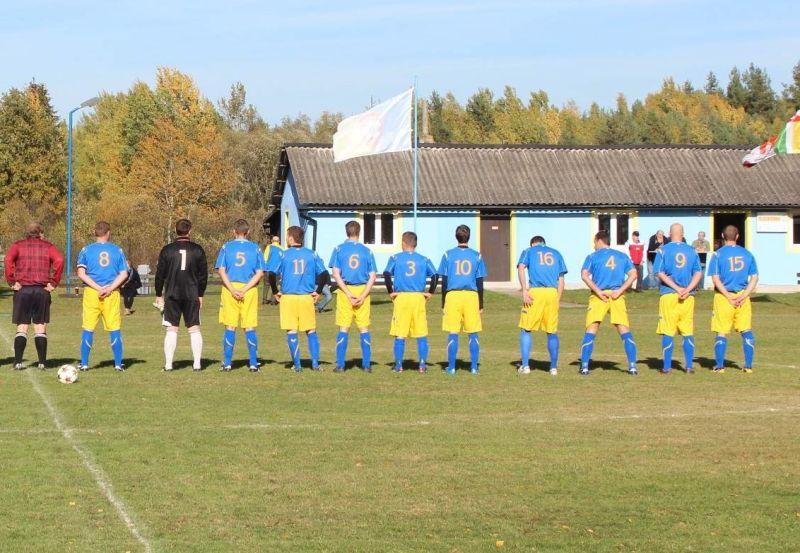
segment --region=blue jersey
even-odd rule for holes
[[[421,292],[425,291],[427,278],[435,275],[436,271],[430,259],[416,252],[405,252],[405,251],[391,256],[384,271],[390,273],[394,281],[394,291],[399,292]]]
[[[316,280],[317,276],[327,271],[323,262],[312,250],[302,247],[291,247],[286,250],[274,248],[270,255],[266,270],[281,276],[281,292],[285,294],[310,294],[316,290],[317,286]]]
[[[537,244],[523,251],[519,259],[518,264],[526,267],[528,271],[529,283],[531,287],[537,287],[558,288],[559,277],[568,272],[562,256],[558,251],[543,244]]]
[[[656,258],[653,265],[653,274],[664,273],[672,279],[679,287],[684,288],[689,285],[695,273],[701,272],[699,256],[691,246],[682,242],[671,242],[664,245],[656,251]],[[663,282],[660,287],[661,294],[677,293]]]
[[[719,249],[712,257],[708,267],[708,276],[718,276],[725,287],[729,292],[739,292],[747,287],[750,276],[757,275],[758,271],[754,257],[746,248],[736,245],[726,245]]]
[[[348,240],[335,248],[330,258],[329,267],[335,269],[339,269],[343,281],[347,284],[358,285],[362,285],[367,283],[371,273],[376,273],[377,271],[375,260],[372,251],[365,245],[353,240]]]
[[[219,252],[215,265],[216,269],[224,268],[228,277],[231,282],[242,283],[246,283],[250,281],[257,271],[264,269],[264,257],[258,245],[254,242],[244,239],[235,239],[223,245]]]
[[[484,261],[480,253],[468,247],[456,247],[444,253],[439,266],[438,274],[447,278],[447,291],[454,290],[468,290],[477,291],[477,279],[487,277],[487,271]]]
[[[122,271],[128,271],[127,260],[121,248],[115,244],[108,242],[96,242],[86,246],[80,251],[77,261],[77,267],[85,269],[87,275],[100,286],[106,286],[112,283],[119,275]]]
[[[635,269],[629,256],[607,247],[598,250],[588,256],[584,262],[582,269],[588,271],[591,275],[592,280],[599,289],[604,290],[616,290],[622,287],[628,276],[628,272]]]

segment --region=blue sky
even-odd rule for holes
[[[47,85],[60,115],[100,91],[125,91],[136,79],[152,83],[157,65],[173,66],[193,76],[205,95],[215,101],[227,93],[231,82],[243,81],[250,101],[269,122],[302,112],[314,117],[324,110],[340,111],[348,115],[362,110],[373,99],[385,99],[403,90],[418,76],[420,94],[451,91],[462,101],[481,86],[501,93],[504,85],[513,85],[524,99],[530,90],[545,89],[557,105],[574,99],[583,110],[594,100],[611,107],[618,92],[635,99],[657,89],[665,76],[702,85],[709,70],[715,71],[724,85],[730,68],[755,63],[768,69],[775,88],[790,80],[792,67],[800,60],[800,36],[795,19],[796,2],[777,0],[759,4],[748,1],[658,0],[573,0],[553,1],[475,0],[287,1],[127,1],[80,2],[30,0],[5,3],[0,21],[0,91],[25,85],[32,77]]]

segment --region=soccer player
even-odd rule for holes
[[[669,242],[657,250],[653,270],[661,281],[659,311],[659,318],[657,333],[662,335],[662,343],[663,363],[662,374],[670,374],[674,347],[674,336],[678,331],[683,337],[683,347],[685,359],[685,369],[687,374],[693,373],[694,341],[694,295],[703,275],[699,257],[694,248],[684,242],[684,227],[680,224],[676,223],[671,225],[669,233]]]
[[[430,259],[416,252],[418,238],[415,232],[404,232],[402,236],[402,252],[391,256],[383,273],[387,290],[393,302],[393,314],[390,331],[390,335],[395,337],[394,348],[395,365],[393,371],[402,372],[406,338],[416,338],[419,358],[419,373],[426,373],[429,349],[428,340],[428,327],[426,309],[426,303],[435,292],[438,282],[438,275]],[[426,281],[430,278],[430,284],[426,292]]]
[[[88,370],[88,363],[93,343],[94,333],[98,320],[102,318],[104,329],[108,332],[114,359],[115,371],[123,371],[123,346],[121,334],[121,311],[119,287],[126,281],[128,273],[126,257],[119,246],[110,242],[111,232],[111,225],[103,220],[95,224],[95,242],[86,246],[80,251],[77,261],[77,275],[86,285],[83,295],[83,329],[80,354],[81,358],[80,370],[84,371]]]
[[[16,326],[16,334],[14,342],[14,369],[23,370],[23,355],[27,344],[29,324],[34,324],[34,340],[38,356],[38,368],[44,371],[47,357],[47,326],[50,316],[51,294],[60,283],[64,261],[62,255],[52,243],[43,239],[44,234],[41,223],[35,222],[28,225],[25,238],[12,244],[5,257],[5,279],[14,292],[12,321]]]
[[[314,251],[304,247],[304,230],[298,226],[292,226],[287,229],[287,250],[276,249],[272,252],[266,269],[271,290],[280,307],[280,324],[282,329],[286,331],[289,350],[295,372],[302,372],[298,332],[306,332],[311,360],[312,370],[319,371],[320,344],[316,329],[316,311],[314,305],[318,298],[322,288],[329,281],[329,274],[322,261]],[[278,293],[278,276],[281,280],[281,291]]]
[[[479,334],[482,330],[481,316],[483,311],[483,281],[487,274],[485,263],[480,253],[468,247],[470,236],[470,227],[460,224],[456,229],[455,235],[458,246],[445,252],[442,258],[438,270],[442,283],[443,307],[444,311],[442,328],[448,335],[448,343],[447,347],[448,359],[447,375],[456,375],[456,363],[458,350],[459,334],[462,330],[469,335],[470,369],[471,374],[478,374],[480,351]]]
[[[249,353],[249,372],[259,372],[257,355],[258,341],[256,331],[258,320],[258,284],[263,275],[263,255],[258,245],[248,239],[250,227],[246,220],[240,219],[233,224],[234,239],[223,245],[214,264],[223,282],[219,315],[219,322],[225,326],[223,338],[223,362],[220,370],[224,372],[230,371],[235,343],[237,326],[244,329]]]
[[[367,373],[371,373],[371,338],[369,330],[371,301],[370,293],[376,279],[376,266],[373,254],[367,246],[358,242],[361,228],[357,221],[349,221],[345,226],[347,240],[335,248],[330,259],[329,266],[332,270],[333,278],[338,287],[337,293],[336,324],[339,328],[336,343],[336,365],[334,372],[344,372],[349,330],[354,318],[360,333],[360,342],[362,353],[362,370]]]
[[[630,287],[638,275],[628,255],[609,248],[610,240],[607,231],[600,231],[595,236],[595,251],[586,258],[582,267],[581,276],[591,291],[586,320],[586,329],[581,348],[581,357],[580,374],[585,376],[589,374],[589,369],[595,338],[601,323],[610,311],[610,323],[617,328],[623,343],[628,362],[628,374],[637,375],[636,361],[637,357],[636,346],[630,329],[624,294]]]
[[[547,246],[542,236],[534,236],[531,241],[531,247],[522,252],[518,262],[518,277],[522,292],[523,305],[519,321],[520,337],[521,364],[518,372],[522,374],[530,374],[529,360],[532,343],[532,332],[541,330],[548,334],[547,348],[550,356],[550,374],[555,376],[558,372],[559,338],[557,333],[559,314],[559,306],[565,284],[564,275],[568,272],[561,253]],[[526,268],[529,274],[526,280]]]
[[[727,336],[732,328],[741,334],[744,353],[744,373],[751,373],[753,369],[753,361],[755,350],[755,338],[752,331],[752,310],[750,298],[758,283],[758,269],[753,255],[745,248],[736,244],[739,236],[737,227],[729,225],[723,231],[724,246],[718,250],[709,263],[709,273],[716,290],[713,303],[713,312],[711,328],[717,335],[715,342],[715,373],[723,373],[725,355],[727,347]]]
[[[163,247],[159,255],[155,278],[156,302],[163,315],[163,324],[166,328],[164,343],[165,365],[163,371],[171,371],[177,345],[179,328],[181,317],[188,330],[193,358],[193,371],[200,371],[203,342],[201,331],[200,311],[203,303],[203,297],[207,286],[208,274],[207,258],[204,249],[190,239],[192,224],[188,219],[179,219],[175,225],[177,240]]]

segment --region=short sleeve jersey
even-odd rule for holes
[[[390,257],[384,272],[390,273],[394,281],[394,290],[397,292],[422,292],[425,290],[427,278],[434,276],[437,273],[430,259],[416,252],[400,252]]]
[[[480,253],[468,247],[457,247],[445,252],[440,262],[437,274],[447,278],[447,291],[456,290],[468,290],[477,291],[477,279],[487,277],[487,271],[484,261]]]
[[[377,272],[374,256],[371,250],[365,245],[353,240],[348,240],[335,248],[330,258],[329,267],[340,271],[342,278],[346,284],[359,285],[366,284],[370,278],[370,274]]]
[[[589,255],[584,262],[582,269],[589,272],[595,285],[602,290],[615,290],[621,288],[627,278],[627,273],[635,268],[629,256],[607,247],[598,250]]]
[[[668,276],[680,287],[686,287],[691,281],[695,273],[702,271],[700,264],[699,256],[694,248],[682,242],[670,242],[659,249],[656,253],[656,258],[652,268],[655,274],[664,273]],[[661,294],[677,293],[672,288],[662,283],[660,287]]]
[[[543,244],[536,244],[522,252],[517,265],[521,265],[527,268],[530,287],[558,288],[559,277],[568,272],[562,256],[558,251]]]
[[[100,286],[106,286],[112,283],[122,271],[127,271],[127,260],[123,251],[118,245],[110,242],[95,242],[84,247],[79,253],[77,261],[77,267],[85,269],[87,275]]]
[[[317,287],[316,278],[326,271],[323,261],[314,251],[304,247],[290,247],[285,250],[276,248],[270,255],[266,270],[281,276],[281,292],[290,295],[301,295],[313,293]]]
[[[235,239],[224,244],[220,250],[215,263],[215,269],[224,268],[228,277],[231,282],[246,283],[260,270],[264,270],[264,265],[263,254],[256,243],[245,239]]]
[[[747,287],[750,277],[758,274],[757,265],[753,254],[743,247],[736,245],[726,245],[719,249],[711,259],[708,270],[709,276],[718,276],[727,290],[731,292],[739,292]]]

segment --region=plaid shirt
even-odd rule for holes
[[[5,257],[5,276],[7,283],[12,287],[16,282],[23,286],[31,286],[36,285],[45,286],[49,283],[57,287],[61,280],[64,263],[63,256],[53,244],[39,238],[30,238],[16,241],[8,251]]]

